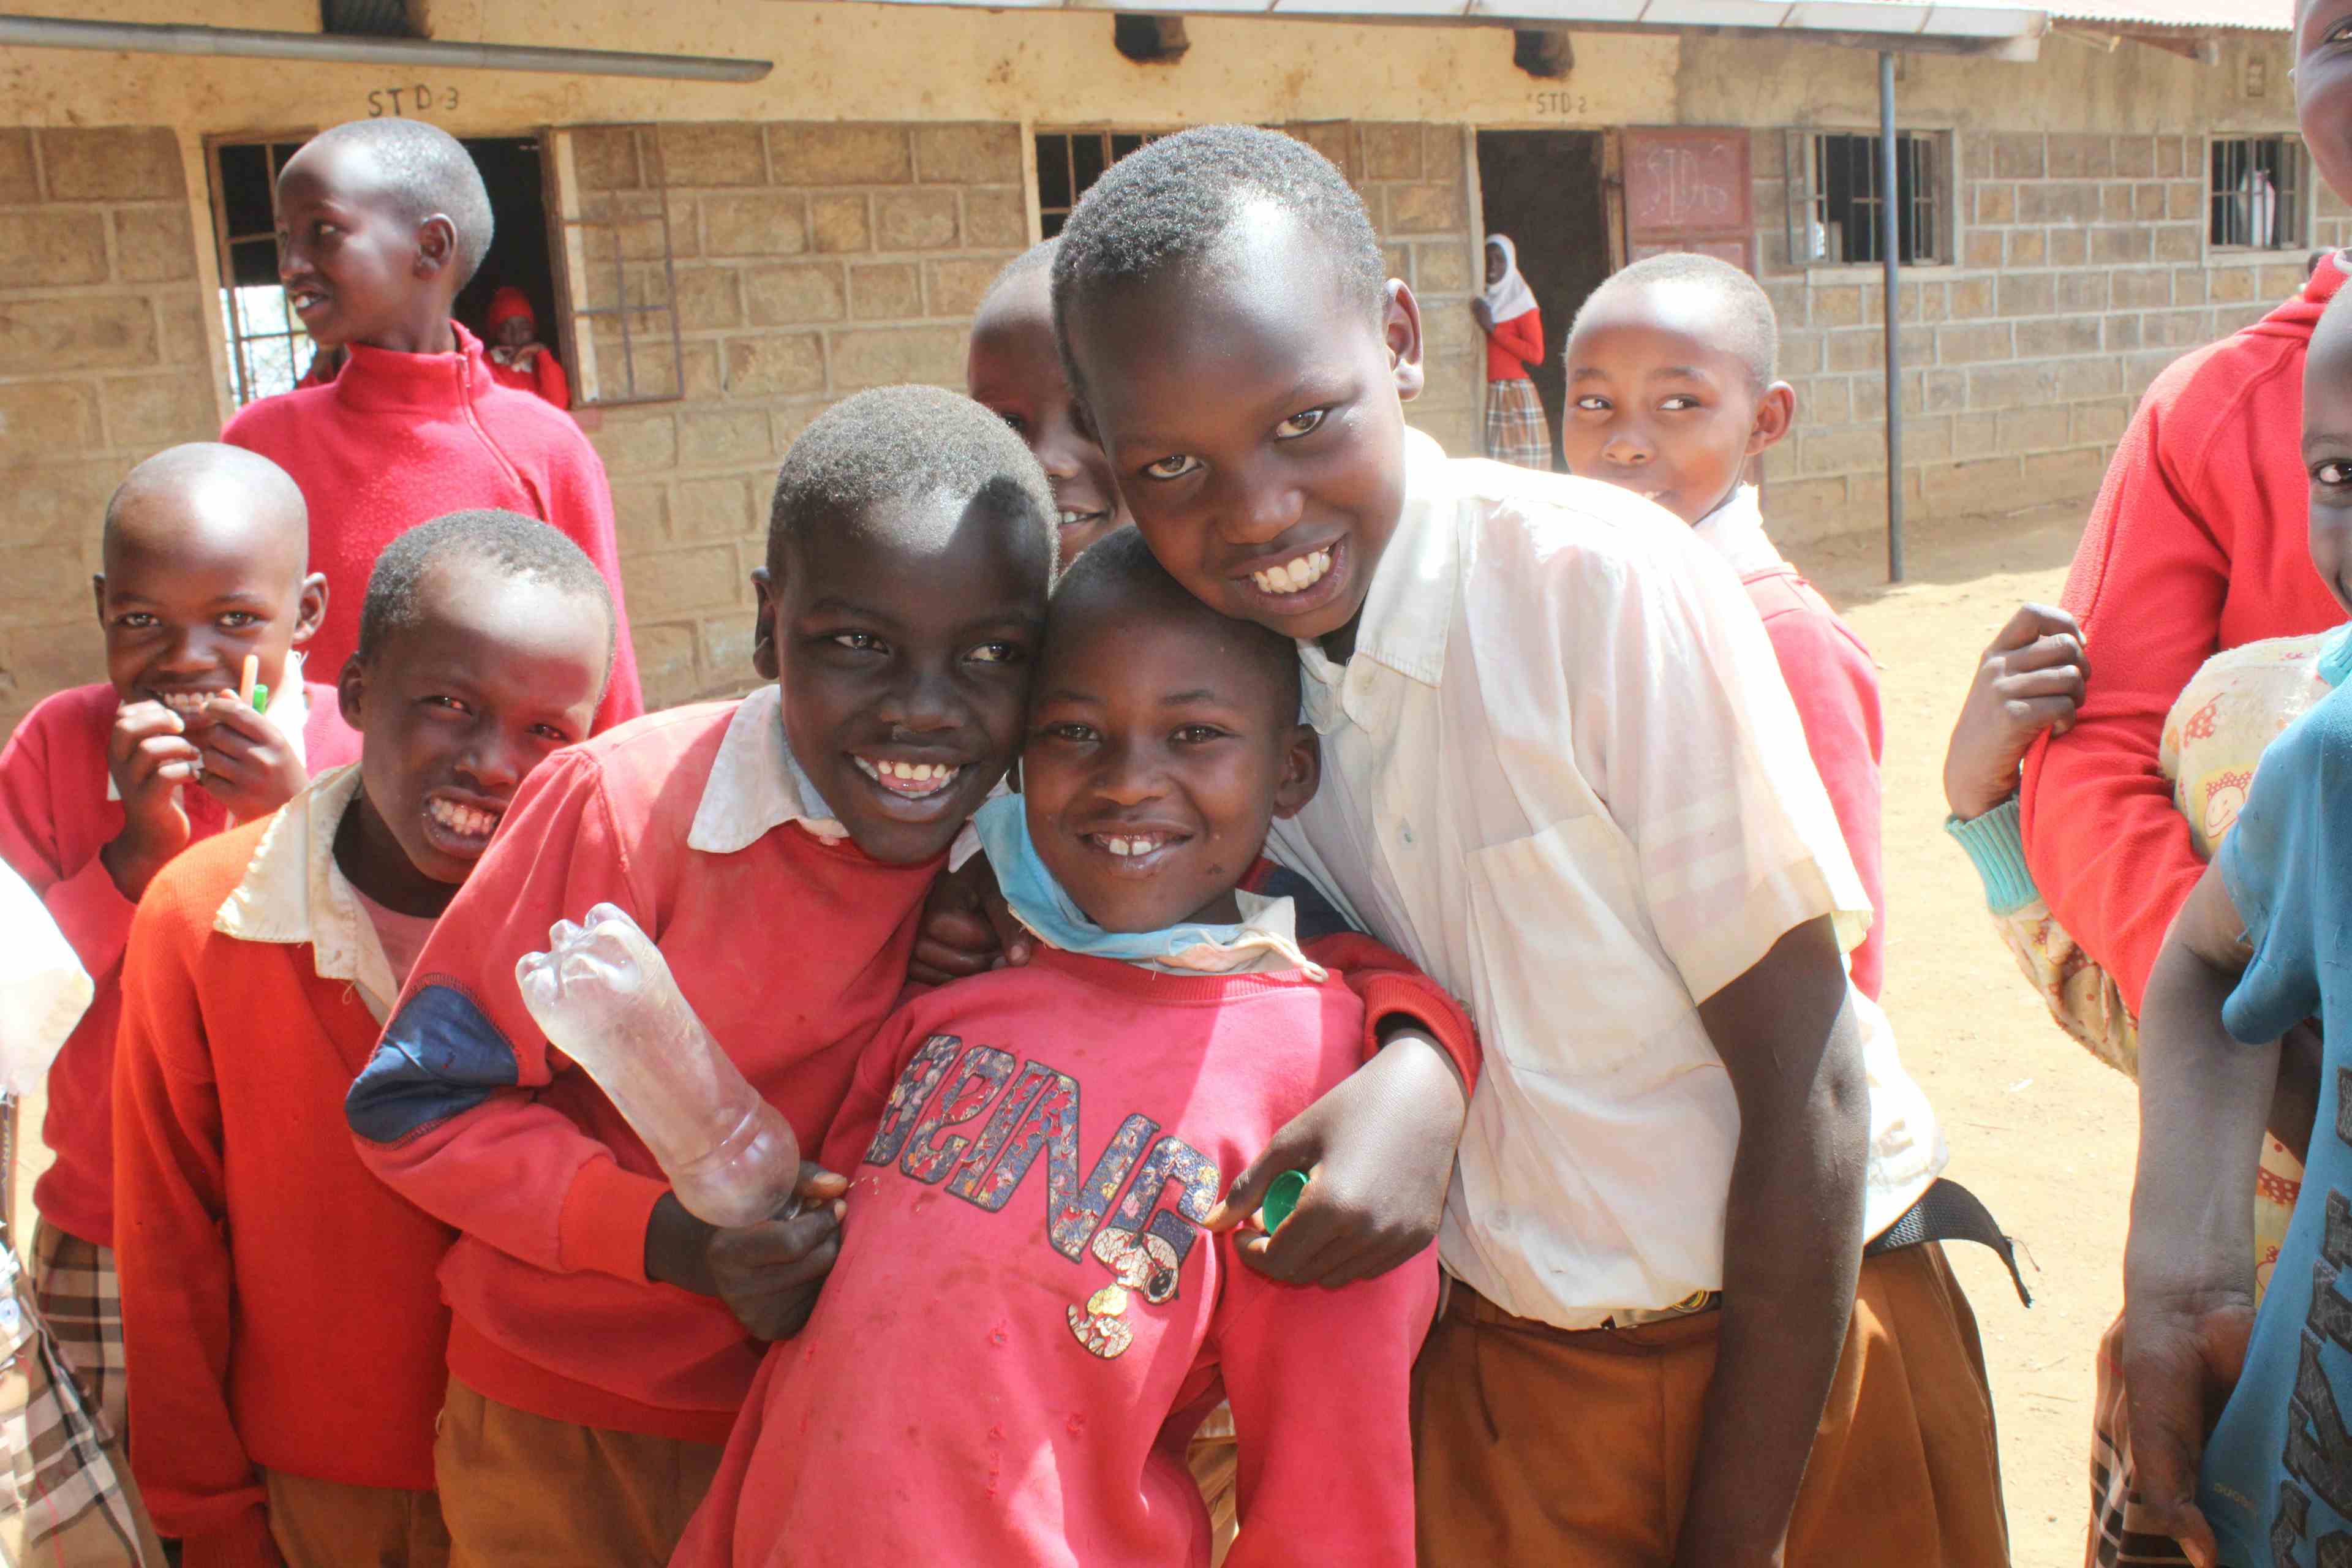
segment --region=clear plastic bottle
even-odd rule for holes
[[[599,902],[582,923],[560,921],[551,929],[549,951],[524,955],[515,970],[524,1004],[553,1046],[590,1075],[648,1147],[688,1212],[714,1226],[730,1228],[775,1216],[792,1209],[801,1155],[793,1128],[745,1079],[684,999],[662,954],[624,910]]]

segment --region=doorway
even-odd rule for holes
[[[1605,166],[1605,133],[1598,131],[1481,132],[1476,134],[1476,155],[1481,183],[1483,233],[1507,233],[1516,243],[1521,272],[1537,301],[1545,334],[1546,357],[1530,370],[1552,434],[1554,468],[1564,469],[1559,445],[1565,405],[1565,376],[1559,354],[1571,320],[1588,294],[1611,274],[1612,259]]]

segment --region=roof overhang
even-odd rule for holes
[[[2051,24],[2042,9],[2002,4],[1948,4],[1936,0],[877,0],[882,4],[1186,16],[1246,16],[1385,23],[1442,23],[1603,31],[1662,32],[1697,29],[1736,36],[1777,37],[1905,51],[1960,52],[2030,61]]]

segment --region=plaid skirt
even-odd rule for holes
[[[1531,381],[1520,378],[1487,383],[1484,448],[1486,456],[1494,460],[1546,471],[1552,468],[1551,434],[1541,401]]]
[[[105,1429],[43,1321],[12,1254],[0,1249],[0,1345],[7,1352],[0,1364],[0,1565],[26,1568],[163,1568],[165,1560],[119,1444]]]
[[[33,1290],[52,1341],[100,1419],[106,1435],[120,1443],[127,1428],[127,1389],[119,1285],[112,1251],[72,1236],[39,1219],[34,1229],[31,1265]]]

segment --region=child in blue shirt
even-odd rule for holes
[[[2242,810],[2169,931],[2147,987],[2140,1033],[2141,1142],[2126,1269],[2123,1372],[2145,1529],[2170,1532],[2199,1568],[2352,1562],[2352,1441],[2342,1412],[2352,1404],[2352,1291],[2337,1284],[2338,1270],[2352,1265],[2352,686],[2337,685],[2265,751]],[[2304,451],[2309,475],[2312,563],[2339,602],[2352,611],[2352,308],[2331,308],[2313,337],[2305,369]],[[2324,1056],[2302,1189],[2257,1315],[2250,1191],[2280,1077],[2280,1038],[2317,1016]],[[2227,1400],[2208,1439],[2210,1405]]]

